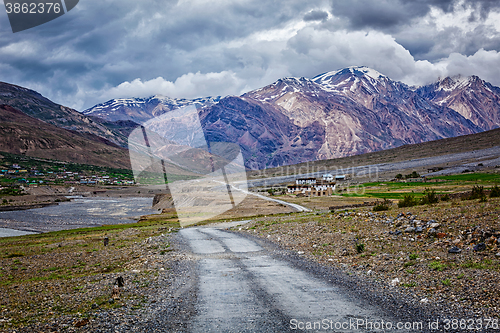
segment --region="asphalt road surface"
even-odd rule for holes
[[[379,305],[356,296],[356,291],[350,293],[333,283],[330,276],[314,274],[296,264],[280,258],[253,239],[213,227],[194,227],[180,230],[180,235],[187,241],[195,261],[197,280],[197,295],[194,307],[195,311],[187,327],[188,332],[295,332],[299,331],[316,332],[380,332],[389,330],[376,330],[366,325],[367,321],[377,325],[387,324],[396,325],[400,322],[395,316]],[[391,332],[399,331],[410,332],[423,330],[398,330],[393,326]]]

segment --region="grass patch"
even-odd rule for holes
[[[447,266],[446,264],[438,261],[434,261],[430,263],[429,264],[429,268],[432,270],[443,271]]]
[[[446,286],[450,286],[452,284],[450,279],[448,278],[446,279],[441,281],[442,284]]]

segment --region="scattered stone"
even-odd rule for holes
[[[420,303],[428,304],[429,303],[429,299],[425,298],[424,298],[420,300]]]
[[[120,288],[124,286],[124,280],[122,276],[120,276],[116,278],[115,284],[119,287],[120,287]]]
[[[396,279],[391,280],[390,285],[394,287],[395,286],[399,285],[400,281],[399,278],[394,278]]]
[[[480,244],[476,244],[473,248],[473,251],[482,251],[486,250],[486,245],[483,243],[478,243]]]
[[[462,252],[463,251],[459,248],[455,246],[451,248],[447,251],[450,253],[457,254]]]
[[[115,299],[119,299],[120,297],[120,289],[116,284],[113,288],[112,293],[112,298]]]
[[[78,327],[76,328],[82,327],[88,324],[89,322],[89,320],[88,319],[84,319],[79,321],[78,321],[74,323],[74,327]]]

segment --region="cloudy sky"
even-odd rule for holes
[[[81,110],[113,98],[126,97],[145,97],[158,94],[181,98],[192,98],[213,95],[237,95],[271,83],[284,76],[307,77],[353,65],[366,65],[407,84],[423,84],[448,75],[476,75],[500,87],[500,0],[320,0],[314,1],[292,0],[81,0],[75,8],[58,19],[34,28],[13,34],[6,13],[0,14],[0,80],[34,89],[56,102]]]

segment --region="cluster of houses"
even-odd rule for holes
[[[296,179],[295,184],[287,185],[287,193],[299,196],[327,196],[332,195],[335,191],[337,182],[345,181],[347,179],[346,175],[338,175],[324,174],[320,179],[312,177],[310,178],[302,178]]]
[[[34,166],[30,170],[21,168],[18,164],[14,164],[8,168],[0,168],[0,178],[13,178],[18,180],[18,182],[25,183],[40,184],[54,182],[61,182],[67,184],[91,184],[128,185],[132,185],[135,183],[133,180],[123,179],[116,177],[112,177],[108,175],[89,175],[83,172],[59,171],[45,171],[39,170]]]

